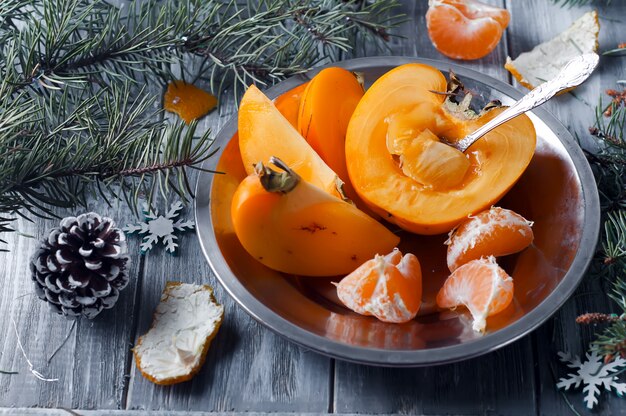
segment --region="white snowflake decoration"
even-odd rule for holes
[[[576,388],[583,384],[584,401],[588,409],[591,409],[599,402],[596,396],[600,394],[600,387],[602,386],[609,391],[613,388],[620,397],[626,393],[626,383],[620,383],[615,373],[619,372],[623,367],[626,367],[626,360],[618,356],[610,363],[604,364],[602,358],[594,351],[586,353],[586,361],[582,363],[578,356],[573,356],[568,353],[558,352],[560,360],[565,363],[570,368],[577,369],[577,372],[568,374],[566,378],[561,378],[557,384],[557,387],[568,391],[571,386]]]
[[[167,251],[175,255],[178,245],[176,242],[179,238],[173,233],[193,230],[195,225],[193,221],[177,219],[183,207],[182,202],[176,201],[171,206],[164,216],[158,214],[158,210],[145,208],[145,221],[141,223],[132,225],[132,224],[127,225],[122,229],[128,233],[146,234],[140,246],[142,254],[153,248],[155,243],[159,243],[159,238]]]

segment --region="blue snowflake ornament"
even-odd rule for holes
[[[130,224],[123,227],[123,231],[129,234],[137,233],[144,236],[140,245],[141,253],[144,254],[160,242],[165,248],[165,250],[175,255],[178,248],[177,237],[176,233],[194,230],[196,224],[191,220],[186,220],[178,219],[183,207],[182,202],[176,200],[171,206],[164,216],[159,214],[157,210],[146,206],[144,210],[145,218],[144,222],[136,224]]]

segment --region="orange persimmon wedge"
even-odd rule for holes
[[[260,163],[256,165],[255,172],[242,181],[232,199],[231,216],[236,235],[247,252],[264,265],[281,272],[309,276],[329,276],[347,274],[379,252],[388,252],[399,243],[399,238],[382,225],[352,205],[337,198],[303,180],[292,170],[278,159],[270,158],[271,162],[285,172],[279,173]]]
[[[338,196],[337,187],[337,175],[321,158],[276,107],[272,101],[255,86],[251,84],[241,100],[238,116],[238,125],[239,145],[244,166],[248,174],[254,173],[254,165],[260,162],[267,163],[271,157],[275,156],[282,160],[307,182],[331,194]]]
[[[486,134],[464,153],[433,139],[459,140],[501,112],[503,108],[496,108],[473,115],[445,100],[445,96],[435,92],[445,92],[447,88],[445,76],[435,68],[422,64],[406,64],[387,72],[369,88],[359,103],[349,124],[346,140],[346,159],[350,179],[359,196],[384,218],[409,231],[421,234],[437,234],[449,231],[470,215],[481,211],[497,202],[514,184],[529,164],[535,150],[536,134],[531,120],[525,115],[519,116]]]
[[[301,100],[303,95],[309,84],[310,83],[304,83],[283,93],[274,100],[274,105],[278,110],[289,122],[294,128],[298,129],[298,118]]]
[[[321,71],[311,80],[302,97],[299,110],[298,127],[300,133],[327,164],[346,184],[346,194],[351,187],[347,184],[349,180],[346,164],[345,149],[345,137],[349,121],[359,101],[364,93],[363,88],[354,74],[344,69],[332,66]]]
[[[359,197],[350,182],[346,164],[345,147],[345,139],[350,118],[364,93],[363,87],[354,73],[339,67],[331,67],[323,70],[314,76],[303,93],[300,103],[298,122],[298,130],[311,146],[330,168],[337,174],[344,184],[343,189],[346,196],[356,204],[358,208],[375,218],[379,218]]]

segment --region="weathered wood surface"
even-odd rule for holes
[[[587,282],[554,318],[530,336],[492,354],[455,364],[421,369],[384,369],[336,361],[294,346],[259,325],[236,306],[211,274],[193,234],[182,238],[180,257],[172,257],[160,251],[133,259],[131,284],[122,294],[117,306],[93,322],[80,322],[49,365],[46,360],[67,336],[72,323],[49,312],[47,306],[33,295],[27,264],[37,241],[14,234],[8,236],[12,252],[0,254],[0,330],[0,370],[20,371],[15,375],[0,374],[0,408],[1,414],[72,414],[62,409],[52,413],[47,410],[15,409],[29,407],[96,409],[101,412],[79,412],[79,414],[109,414],[105,409],[128,409],[115,414],[143,414],[149,410],[178,411],[325,413],[495,414],[563,414],[571,411],[562,394],[556,391],[554,378],[565,371],[555,360],[558,349],[581,353],[590,332],[575,325],[574,316],[586,311],[609,309],[600,281]],[[135,369],[130,350],[137,337],[146,331],[166,280],[209,283],[216,288],[216,295],[226,308],[226,319],[200,374],[191,382],[173,387],[157,387],[146,381]],[[492,0],[492,4],[507,6],[513,17],[505,39],[489,57],[466,65],[510,83],[512,79],[502,67],[507,54],[513,57],[558,33],[590,7],[561,8],[546,1]],[[624,61],[617,58],[603,58],[599,73],[573,95],[565,95],[546,105],[581,139],[593,121],[592,112],[600,91],[614,86],[615,80],[624,78]],[[393,39],[390,54],[445,59],[431,45],[425,33],[426,1],[405,1],[404,11],[411,20],[396,31],[405,38]],[[601,49],[609,49],[623,40],[626,3],[615,2],[609,7],[599,7],[602,26]],[[47,383],[33,378],[16,342],[12,319],[16,322],[24,348],[37,371],[60,381]],[[597,414],[626,414],[626,401],[604,394]],[[105,204],[89,207],[124,224],[135,221],[130,212],[120,206],[108,208]],[[18,221],[19,231],[40,238],[56,221],[38,220],[32,223]],[[203,128],[219,129],[233,111],[232,102],[203,120]],[[584,413],[580,394],[566,395],[579,412]],[[138,253],[138,239],[130,238],[130,253]]]

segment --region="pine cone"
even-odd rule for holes
[[[119,296],[119,291],[126,287],[129,281],[128,270],[130,263],[126,248],[125,235],[110,218],[102,217],[92,212],[75,217],[68,217],[60,221],[60,227],[51,230],[47,239],[42,240],[31,261],[31,271],[37,294],[41,299],[47,301],[55,312],[71,317],[83,315],[89,319],[93,318],[103,310],[113,307]]]

